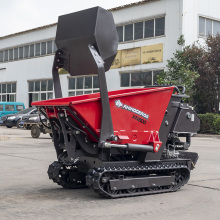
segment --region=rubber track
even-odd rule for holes
[[[179,189],[188,182],[190,175],[190,171],[186,164],[179,162],[166,163],[162,162],[150,163],[149,162],[142,166],[128,167],[130,166],[124,167],[107,167],[109,168],[103,167],[96,168],[89,170],[89,171],[86,177],[86,180],[87,186],[92,187],[96,193],[100,194],[102,196],[109,198],[118,198],[136,196],[144,195],[149,194],[163,193],[168,192],[173,192],[178,190]],[[119,175],[123,175],[130,172],[135,173],[136,173],[135,177],[139,177],[137,175],[139,172],[141,175],[145,174],[145,175],[150,173],[152,171],[157,173],[157,172],[161,174],[162,172],[166,173],[168,172],[181,171],[181,173],[185,173],[187,174],[183,180],[177,179],[175,181],[175,185],[171,185],[166,189],[160,189],[164,186],[160,187],[159,188],[158,186],[159,190],[152,191],[148,188],[144,188],[136,189],[136,192],[127,192],[123,189],[124,192],[120,194],[112,194],[103,189],[101,185],[100,186],[101,180],[102,178],[105,173],[110,173]],[[185,159],[184,162],[186,162]]]
[[[63,187],[63,188],[72,189],[86,188],[85,180],[84,182],[80,182],[80,176],[78,182],[71,182],[68,177],[69,177],[69,172],[77,172],[75,167],[70,167],[73,169],[66,169],[66,166],[56,161],[54,161],[50,166],[49,164],[48,173],[47,171],[50,180],[51,178],[53,181],[54,182]]]

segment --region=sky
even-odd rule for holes
[[[140,1],[141,0],[0,0],[0,37],[19,32],[38,27],[54,23],[56,23],[59,15],[66,14],[92,7],[99,6],[103,8],[108,9],[123,5]]]

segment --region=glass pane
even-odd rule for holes
[[[17,105],[16,108],[17,111],[22,111],[24,109],[23,105]]]
[[[35,46],[35,56],[40,56],[40,43],[36,43]]]
[[[33,44],[31,45],[30,46],[30,57],[34,57],[34,44]]]
[[[41,93],[41,100],[46,100],[46,93]]]
[[[85,89],[87,89],[92,88],[92,77],[85,77]]]
[[[165,34],[165,17],[161,17],[163,18],[159,18],[155,19],[155,36],[160,36]]]
[[[19,59],[23,59],[23,47],[19,47]]]
[[[53,89],[53,81],[52,80],[48,80],[48,86],[47,91],[52,91]]]
[[[46,88],[47,84],[46,86],[47,82],[48,81],[41,81],[41,91],[46,91]]]
[[[84,94],[89,94],[93,92],[90,90],[86,90],[88,91],[84,91]]]
[[[12,83],[12,93],[16,93],[16,83]]]
[[[76,91],[76,96],[79,95],[83,95],[83,91]]]
[[[131,76],[131,86],[139,86],[152,85],[152,72],[142,72],[140,73],[132,73]]]
[[[209,37],[207,36],[212,35],[212,20],[208,19],[206,19],[206,36]]]
[[[83,89],[83,77],[78,77],[80,78],[76,78],[76,89]]]
[[[133,40],[133,24],[131,24],[123,26],[125,27],[125,39],[123,40],[128,41]]]
[[[158,78],[162,73],[163,70],[159,70],[157,71],[153,71],[153,84],[155,84],[156,83]]]
[[[6,101],[6,95],[2,95],[2,101]]]
[[[53,99],[53,94],[54,93],[50,92],[48,93],[47,94],[48,98],[46,99]]]
[[[14,48],[14,60],[17,60],[18,58],[18,48]]]
[[[2,84],[0,84],[0,94],[1,92],[1,88]]]
[[[13,59],[13,49],[10,49],[9,52],[9,61],[12,61]]]
[[[47,54],[51,54],[52,52],[52,41],[47,41]]]
[[[45,55],[46,53],[46,42],[41,42],[41,55]]]
[[[216,21],[213,21],[213,35],[216,36],[218,34],[220,34],[220,22]]]
[[[126,74],[121,74],[121,87],[129,87],[130,73],[124,73]]]
[[[199,17],[199,36],[205,36],[205,18]]]
[[[11,84],[7,84],[7,93],[11,93]]]
[[[75,89],[75,78],[69,78],[69,84],[68,89],[70,90],[71,89]]]
[[[0,51],[0,62],[3,62],[3,51]]]
[[[35,81],[35,90],[33,91],[40,91],[40,81]]]
[[[93,76],[93,88],[99,88],[99,85],[98,76]]]
[[[32,98],[33,103],[34,101],[38,101],[38,98],[39,94],[37,93],[33,93]]]
[[[13,94],[11,94],[9,100],[10,102],[14,102],[15,100],[15,95]]]
[[[4,61],[8,61],[8,50],[5,50],[4,53]]]
[[[5,110],[8,111],[14,111],[15,109],[14,110],[14,105],[5,105]]]
[[[116,27],[119,39],[119,42],[123,42],[123,26],[120,26]]]
[[[6,84],[2,84],[2,93],[6,93]]]
[[[154,37],[154,19],[152,20],[145,21],[145,38]]]
[[[0,103],[2,101],[1,96],[0,94]]]
[[[33,92],[34,90],[34,81],[30,81],[32,82],[29,82],[29,92]]]
[[[135,23],[134,26],[134,38],[135,40],[142,39],[143,39],[143,22],[138,22],[140,23]]]
[[[57,47],[54,40],[53,43],[53,51],[54,53],[57,49]]]
[[[24,47],[24,58],[28,58],[29,56],[29,45],[28,45]]]
[[[0,111],[3,111],[3,105],[0,105]]]
[[[75,91],[71,91],[70,93],[69,91],[69,96],[75,96]]]

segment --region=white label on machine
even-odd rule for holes
[[[194,121],[194,114],[192,114],[191,117],[191,121]]]

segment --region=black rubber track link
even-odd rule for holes
[[[48,173],[47,171],[50,180],[51,179],[56,183],[64,188],[71,189],[85,188],[86,187],[85,180],[85,175],[81,173],[78,173],[75,166],[66,166],[61,163],[54,161],[50,166],[49,164]]]
[[[177,160],[174,162],[149,162],[145,163],[140,166],[130,167],[129,166],[123,167],[102,167],[91,169],[87,172],[86,181],[87,186],[93,188],[95,192],[99,193],[102,196],[110,198],[118,198],[136,196],[151,194],[170,192],[178,191],[183,185],[187,183],[190,177],[190,170],[186,162],[190,160]],[[111,190],[110,184],[109,180],[107,183],[103,183],[102,178],[106,176],[110,177],[114,179],[116,175],[117,176],[123,175],[126,178],[130,178],[134,177],[137,178],[152,175],[162,176],[166,176],[169,172],[175,175],[175,180],[171,185],[161,186],[154,186],[150,187],[119,190]]]
[[[179,151],[179,153],[178,157],[184,159],[189,159],[193,162],[192,163],[191,169],[194,169],[196,164],[199,157],[197,153],[193,152]]]

